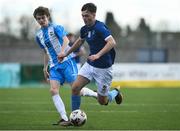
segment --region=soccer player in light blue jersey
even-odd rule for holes
[[[76,63],[73,58],[72,60],[72,55],[70,54],[65,57],[61,62],[57,59],[60,53],[62,54],[67,52],[70,47],[68,45],[69,41],[66,35],[68,35],[63,27],[64,26],[54,24],[50,22],[50,13],[48,8],[40,6],[34,10],[33,16],[41,27],[36,33],[36,40],[39,46],[43,49],[44,53],[44,70],[43,68],[45,79],[49,80],[51,86],[50,90],[54,104],[57,110],[60,115],[60,120],[56,123],[54,125],[63,125],[64,122],[68,121],[68,118],[66,113],[65,106],[59,94],[59,87],[65,82],[69,83],[72,87],[72,84],[75,80],[77,76],[77,67]],[[81,94],[84,96],[90,96],[97,97],[97,93],[87,88],[84,89],[86,90],[81,90]]]
[[[94,79],[98,88],[97,90],[98,94],[98,102],[102,105],[108,105],[108,103],[114,100],[114,98],[117,104],[121,104],[122,100],[122,95],[119,89],[117,88],[114,89],[110,91],[110,88],[112,80],[112,66],[114,62],[115,56],[115,52],[114,47],[116,43],[114,39],[109,30],[104,23],[99,21],[95,19],[96,13],[96,7],[97,6],[92,3],[88,3],[84,5],[83,6],[81,10],[83,20],[85,24],[81,29],[80,32],[80,36],[73,45],[69,51],[64,54],[60,54],[59,59],[61,60],[67,56],[72,52],[75,50],[84,43],[85,40],[88,43],[90,51],[87,61],[81,68],[78,74],[78,76],[75,82],[73,83],[72,88],[72,110],[75,110],[80,108],[81,98],[79,94],[81,89],[92,80]]]

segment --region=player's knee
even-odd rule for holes
[[[108,105],[108,101],[104,100],[100,100],[98,99],[99,104],[102,105]]]
[[[100,105],[104,105],[105,104],[101,101],[98,101]]]
[[[53,95],[57,94],[59,92],[57,88],[50,88],[50,93]]]
[[[108,105],[108,101],[106,97],[98,95],[98,99],[97,99],[100,105]]]
[[[104,105],[107,106],[108,104],[108,102],[104,102],[100,101],[99,102],[100,105]]]

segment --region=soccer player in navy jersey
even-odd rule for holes
[[[96,10],[97,8],[95,4],[91,3],[88,3],[84,5],[83,6],[81,10],[83,20],[85,24],[81,29],[80,32],[80,36],[75,42],[68,52],[59,55],[59,60],[62,60],[72,52],[75,50],[84,43],[85,40],[88,43],[90,51],[87,61],[81,68],[78,74],[78,76],[75,82],[73,83],[72,88],[72,110],[75,110],[80,108],[81,98],[79,94],[80,94],[80,90],[92,80],[94,79],[98,88],[97,90],[98,94],[98,99],[97,97],[98,102],[102,105],[108,105],[108,103],[114,100],[114,98],[117,104],[121,104],[122,100],[122,95],[119,89],[116,88],[110,91],[110,88],[112,80],[112,66],[114,62],[115,56],[115,52],[114,47],[116,43],[114,39],[106,25],[102,22],[99,21],[95,19],[96,14]]]
[[[68,54],[61,62],[58,59],[59,54],[62,53],[66,53],[69,48],[70,48],[68,45],[69,41],[66,35],[68,35],[67,34],[63,26],[54,24],[49,21],[50,17],[50,13],[48,8],[40,6],[41,7],[36,8],[34,11],[33,15],[37,22],[41,27],[36,33],[36,40],[39,46],[43,49],[44,53],[44,70],[43,68],[45,78],[46,80],[48,79],[51,87],[50,90],[54,104],[57,110],[60,115],[60,120],[56,123],[53,125],[64,125],[64,122],[68,122],[68,118],[66,113],[65,106],[59,94],[59,87],[65,82],[69,83],[71,85],[75,80],[77,76],[77,67],[76,62],[72,58],[72,54]],[[97,97],[97,93],[87,88],[84,89],[86,90],[81,90],[81,94],[84,96],[90,96]]]

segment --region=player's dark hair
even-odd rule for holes
[[[35,9],[33,15],[35,19],[36,17],[36,15],[45,15],[49,17],[50,17],[50,12],[48,8],[41,6],[39,6],[39,7]]]
[[[86,11],[86,10],[92,13],[96,13],[97,8],[95,4],[91,3],[87,3],[83,5],[81,11]]]

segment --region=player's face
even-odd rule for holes
[[[95,13],[92,13],[86,10],[87,11],[82,11],[82,16],[84,23],[88,26],[92,26],[95,22]]]
[[[45,27],[48,26],[49,21],[49,17],[48,17],[45,15],[36,15],[36,19],[38,23],[39,23],[41,27]]]

